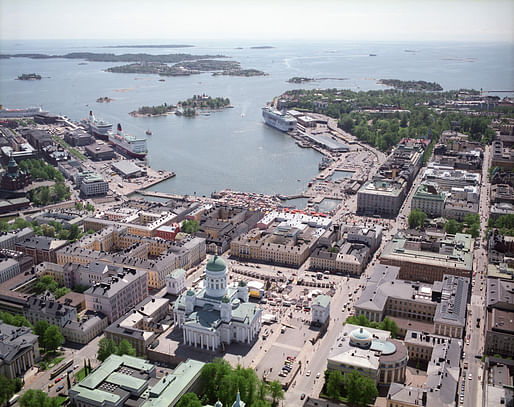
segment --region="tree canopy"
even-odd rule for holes
[[[19,398],[19,403],[21,407],[59,407],[59,402],[57,398],[53,398],[48,396],[48,394],[41,390],[35,390],[29,389]]]
[[[64,338],[59,329],[56,325],[50,325],[44,332],[42,344],[46,351],[55,351],[60,346],[64,343]]]
[[[102,362],[106,360],[110,355],[115,354],[120,356],[127,355],[132,356],[136,356],[136,351],[129,342],[125,339],[121,341],[118,346],[112,339],[102,338],[99,342],[98,348],[97,357]]]
[[[349,403],[360,406],[365,406],[373,403],[375,399],[378,395],[378,391],[373,380],[368,377],[361,374],[357,370],[353,370],[344,376],[343,383]]]
[[[9,379],[1,373],[0,376],[0,405],[4,405],[14,394],[22,388],[22,384],[21,379],[17,378],[13,380]]]
[[[412,210],[408,217],[408,223],[410,228],[422,228],[427,217],[427,214],[422,211],[421,210],[416,208],[417,209]]]
[[[356,316],[350,316],[346,319],[345,323],[378,329],[379,329],[391,332],[391,337],[395,338],[398,332],[398,327],[396,323],[392,320],[387,317],[382,320],[381,322],[371,321],[363,314]]]

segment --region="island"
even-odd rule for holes
[[[23,74],[17,77],[17,80],[40,80],[42,79],[41,75],[34,73],[30,73],[32,74]]]
[[[109,103],[115,100],[109,97],[105,96],[106,97],[100,97],[95,101],[98,103]]]
[[[246,77],[263,76],[267,76],[268,74],[262,71],[255,69],[232,69],[230,70],[226,70],[219,72],[215,72],[214,71],[213,76],[218,76],[222,75],[229,76],[239,76]]]
[[[380,79],[377,83],[385,85],[390,86],[396,89],[406,90],[425,91],[442,91],[443,89],[441,85],[437,83],[433,82],[428,82],[420,80],[418,81],[405,81],[394,79]]]
[[[134,63],[125,65],[107,68],[106,72],[119,73],[148,74],[156,74],[164,76],[188,76],[188,75],[200,73],[200,71],[196,70],[192,70],[186,69],[180,66],[170,66],[166,64],[160,63]]]
[[[133,111],[128,114],[134,117],[150,117],[161,116],[169,114],[175,112],[177,107],[174,105],[169,105],[166,103],[156,106],[144,106],[140,107],[137,111]]]
[[[316,80],[315,78],[299,77],[293,77],[289,79],[288,78],[287,82],[292,83],[298,84],[315,81]]]
[[[224,109],[233,107],[228,98],[218,97],[213,97],[203,94],[201,95],[196,95],[184,101],[178,101],[176,105],[166,103],[156,106],[141,106],[138,110],[130,112],[129,114],[134,117],[149,117],[162,116],[173,113],[179,116],[193,117],[199,114],[203,114],[208,115],[212,112],[222,111]]]
[[[276,47],[270,46],[253,46],[249,48],[252,49],[271,49]]]
[[[226,108],[232,108],[229,98],[217,97],[213,97],[203,94],[201,95],[194,95],[193,97],[186,100],[177,102],[177,109],[176,113],[179,115],[183,115],[187,117],[193,117],[199,114],[199,113],[208,115],[211,112],[221,111]]]
[[[137,53],[121,54],[117,55],[110,53],[75,52],[62,55],[53,55],[32,53],[14,54],[0,54],[0,58],[16,58],[21,57],[33,59],[53,59],[57,58],[72,59],[82,59],[91,62],[140,62],[176,63],[183,61],[196,61],[202,59],[225,58],[227,57],[223,55],[197,55],[180,53],[176,54],[157,54],[157,55],[142,53]]]
[[[157,44],[149,44],[145,45],[124,45],[106,46],[102,47],[105,48],[186,48],[195,47],[194,45],[178,44],[165,44],[161,45]]]

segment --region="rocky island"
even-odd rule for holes
[[[299,77],[293,77],[287,80],[289,81],[286,82],[298,84],[310,82],[317,80],[315,78]]]
[[[105,96],[106,97],[100,97],[95,101],[98,103],[109,103],[115,100],[109,97]]]
[[[443,89],[441,85],[437,83],[433,82],[428,82],[420,80],[418,81],[405,81],[394,79],[380,79],[377,83],[385,85],[390,86],[396,89],[406,90],[425,91],[442,91]]]
[[[40,80],[42,79],[41,75],[34,73],[30,73],[32,74],[23,74],[17,77],[17,80]]]

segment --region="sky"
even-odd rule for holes
[[[46,39],[134,39],[191,40],[230,39],[260,41],[307,39],[313,40],[426,41],[514,42],[514,0],[258,0],[40,0],[0,0],[0,39],[7,40]]]

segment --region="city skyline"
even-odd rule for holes
[[[87,3],[56,0],[49,4],[35,1],[11,2],[0,0],[0,38],[6,40],[51,39],[152,39],[196,40],[205,39],[274,40],[310,39],[315,40],[402,41],[449,41],[492,42],[503,41],[512,42],[513,34],[512,17],[514,13],[514,2],[510,0],[474,1],[412,1],[404,0],[385,3],[373,0],[363,2],[327,0],[321,3],[285,0],[270,4],[260,2],[224,0],[214,3],[202,0],[186,3],[155,1],[145,2],[143,7],[140,2],[114,0],[109,2],[91,1]]]

